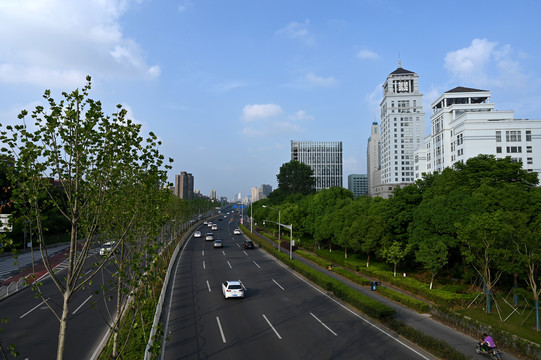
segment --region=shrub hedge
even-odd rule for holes
[[[342,254],[336,253],[331,253],[326,250],[320,250],[316,252],[318,256],[359,272],[365,275],[396,286],[404,290],[440,305],[445,306],[450,308],[458,306],[464,306],[473,300],[474,294],[466,294],[444,291],[436,289],[429,289],[429,285],[421,282],[413,278],[405,277],[395,277],[392,272],[371,267],[367,268],[364,263],[343,258]]]

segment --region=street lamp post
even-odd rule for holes
[[[291,225],[281,224],[281,223],[269,220],[263,220],[263,224],[265,224],[265,222],[271,222],[283,227],[290,230],[290,250],[289,259],[292,260],[292,248],[293,244],[292,235],[292,223]],[[281,251],[280,248],[279,246],[279,251]]]
[[[279,209],[273,208],[269,206],[265,205],[262,205],[262,207],[267,208],[269,208],[279,212],[279,216],[278,223],[277,223],[279,226],[278,243],[280,247],[281,239],[281,230],[280,226],[283,226],[279,223],[281,223],[281,210]]]

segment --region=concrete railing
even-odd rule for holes
[[[17,281],[11,282],[10,284],[0,287],[0,299],[6,298],[7,297],[19,291],[28,286],[28,283],[27,283],[25,278],[21,278]]]

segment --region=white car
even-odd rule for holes
[[[245,288],[243,284],[242,284],[240,280],[236,280],[238,281],[225,281],[222,285],[222,291],[225,298],[235,297],[244,298]]]
[[[217,224],[213,224],[211,228],[213,230],[218,230]]]
[[[109,254],[111,252],[115,245],[115,242],[113,241],[109,242],[107,242],[103,244],[99,251],[100,256],[105,256]]]
[[[200,231],[198,229],[197,231],[195,231],[193,236],[195,237],[193,238],[198,238],[202,237],[202,235]]]
[[[234,230],[234,235],[241,235],[241,230],[237,228],[235,229]]]
[[[212,222],[209,221],[207,224],[208,227],[212,227]]]
[[[216,248],[223,248],[223,245],[222,240],[216,239],[215,241],[214,239],[213,247]]]
[[[205,239],[207,241],[212,241],[214,240],[213,233],[207,233]]]

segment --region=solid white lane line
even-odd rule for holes
[[[227,261],[228,264],[231,269],[232,267],[229,261]]]
[[[253,261],[253,262],[257,267],[261,269],[261,267],[256,263],[258,262]]]
[[[263,318],[264,318],[275,333],[278,338],[281,339],[282,339],[280,335],[271,323],[263,313]]]
[[[276,280],[272,279],[273,282],[279,287],[283,290],[285,291],[285,290]]]
[[[375,324],[368,320],[346,306],[342,304],[306,280],[285,265],[280,262],[277,263],[288,270],[294,276],[295,276],[308,285],[338,305],[368,325],[374,328],[416,354],[422,358],[426,360],[431,360],[419,352],[399,339],[395,337],[390,333],[379,327]]]
[[[84,304],[89,301],[92,296],[91,294],[77,309],[74,309],[76,310],[72,313],[74,314],[82,307],[83,307]]]
[[[208,288],[209,292],[211,292],[211,288],[208,280],[206,281]]]
[[[223,343],[226,343],[226,339],[221,325],[219,317],[216,317],[217,322],[221,335]]]
[[[203,261],[203,269],[206,269],[205,265],[205,261]]]
[[[48,298],[45,300],[44,300],[33,308],[24,314],[20,316],[20,319],[24,317],[33,311],[37,308],[39,307],[47,301],[50,299]]]
[[[310,311],[310,315],[312,315],[312,317],[313,317],[322,325],[330,332],[334,335],[337,336],[337,334],[332,330],[318,318],[312,313]]]

